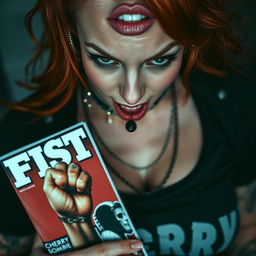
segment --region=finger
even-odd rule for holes
[[[52,168],[50,168],[46,170],[46,173],[44,181],[43,189],[45,192],[50,191],[56,187],[58,187],[62,189],[66,189],[67,187],[67,183],[68,181],[66,172]]]
[[[132,254],[132,253],[140,251],[143,245],[141,241],[137,240],[119,240],[121,241],[106,242],[96,245],[85,250],[84,252],[88,253],[88,255],[96,256],[114,256]]]
[[[68,181],[69,187],[70,189],[75,190],[76,188],[76,184],[78,177],[79,176],[81,171],[80,166],[74,163],[72,163],[68,165],[67,173],[68,175]]]
[[[64,162],[57,162],[54,167],[54,169],[56,169],[60,170],[64,172],[67,172],[67,167],[68,165]]]
[[[83,171],[82,171],[79,176],[76,183],[76,188],[77,192],[86,192],[90,193],[91,189],[91,178],[89,174],[87,172]]]

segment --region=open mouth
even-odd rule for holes
[[[145,114],[147,113],[149,105],[149,102],[148,102],[134,106],[129,106],[117,103],[118,102],[114,102],[114,107],[116,112],[122,119],[127,120],[135,120],[133,121],[139,120],[144,117]]]
[[[121,5],[120,5],[112,11],[110,15],[107,19],[111,27],[117,31],[119,33],[125,35],[138,35],[143,33],[147,31],[155,22],[155,18],[153,14],[144,6],[140,4],[131,5],[123,4]]]

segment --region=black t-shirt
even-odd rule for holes
[[[189,255],[193,256],[206,255],[214,255],[224,251],[230,244],[234,238],[238,228],[239,222],[239,217],[236,198],[231,175],[235,167],[233,151],[228,146],[227,138],[207,104],[206,100],[199,94],[193,91],[192,94],[200,116],[204,139],[200,157],[196,165],[193,169],[190,174],[180,181],[151,195],[138,196],[120,193],[122,198],[140,235],[143,239],[151,255],[177,255],[181,256]]]
[[[145,243],[150,255],[164,255],[189,256],[216,255],[224,251],[235,237],[239,223],[239,213],[235,191],[236,186],[248,184],[256,178],[256,172],[254,162],[254,147],[256,140],[255,132],[256,124],[254,112],[256,108],[252,93],[256,91],[255,84],[235,74],[222,78],[218,78],[203,74],[196,74],[191,79],[191,92],[199,112],[203,131],[203,145],[200,159],[190,174],[182,180],[151,195],[139,195],[120,194],[135,226]],[[69,104],[60,111],[52,116],[30,123],[32,116],[28,114],[22,114],[14,111],[7,115],[1,125],[0,142],[1,140],[0,154],[6,153],[64,128],[75,123],[76,111],[75,100],[71,100]],[[0,169],[0,201],[1,205],[0,232],[21,235],[33,232],[33,227],[19,202],[4,173]]]

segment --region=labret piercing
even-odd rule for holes
[[[113,122],[113,116],[114,112],[110,107],[106,107],[104,103],[101,102],[95,97],[94,97],[100,107],[101,106],[106,112],[106,119],[108,124],[112,124]],[[136,121],[130,120],[126,122],[125,127],[128,132],[134,132],[137,128],[137,126],[135,122]],[[85,98],[83,100],[84,103],[88,105],[87,106],[88,108],[92,108],[92,104],[90,103],[89,102],[88,98],[92,96],[92,94],[89,90],[86,94]],[[103,105],[104,104],[104,107]]]
[[[137,125],[135,121],[133,120],[129,120],[128,122],[127,120],[125,127],[128,132],[133,132],[137,129]]]
[[[89,91],[85,94],[89,97],[92,96],[92,98],[97,104],[106,114],[107,122],[108,124],[112,124],[113,122],[112,116],[115,114],[116,114],[114,110],[100,99],[97,95],[93,94]],[[133,132],[137,129],[137,125],[135,121],[133,120],[128,120],[125,125],[126,130],[129,132]],[[166,94],[168,90],[168,88],[166,88],[160,96],[152,105],[149,109],[150,110],[154,108],[161,100]],[[84,103],[88,103],[88,99],[86,98],[83,99]],[[91,104],[87,104],[88,108],[92,107],[92,105]]]

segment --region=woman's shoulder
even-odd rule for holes
[[[206,94],[211,94],[215,91],[216,92],[220,92],[220,90],[225,91],[227,97],[229,93],[231,97],[239,97],[242,101],[243,97],[247,96],[251,97],[252,95],[251,93],[256,91],[256,79],[253,79],[245,74],[232,71],[228,71],[226,75],[222,76],[216,76],[204,73],[205,72],[195,72],[192,76],[192,86],[196,89],[201,91]],[[225,95],[222,94],[220,97]]]
[[[245,121],[247,119],[256,119],[250,115],[256,110],[256,102],[255,98],[256,94],[256,80],[255,80],[244,74],[239,73],[235,72],[229,72],[224,76],[215,76],[200,72],[194,74],[192,78],[192,90],[195,90],[208,100],[209,104],[221,112],[225,112],[238,118],[238,117]]]
[[[224,118],[229,119],[238,122],[255,122],[255,118],[251,116],[256,108],[256,103],[255,99],[256,91],[256,80],[253,79],[243,74],[238,73],[234,72],[229,72],[224,76],[215,76],[207,74],[200,72],[193,74],[191,85],[191,90],[196,92],[206,99],[208,103],[218,114]]]
[[[201,105],[201,107],[207,107],[212,115],[229,137],[231,141],[235,144],[237,148],[241,148],[242,146],[256,141],[256,136],[254,131],[256,128],[256,117],[254,113],[256,109],[256,103],[255,99],[256,91],[256,84],[254,80],[244,75],[233,72],[229,72],[228,75],[221,77],[214,76],[203,73],[199,73],[195,74],[191,81],[191,91],[203,100],[205,106]]]
[[[236,159],[240,166],[235,174],[236,184],[245,184],[255,179],[255,168],[254,166],[255,160],[256,126],[256,114],[255,116],[256,104],[255,96],[256,94],[256,81],[248,77],[248,76],[233,72],[230,72],[227,76],[221,77],[212,76],[207,74],[199,73],[192,81],[192,91],[196,91],[201,97],[210,109],[219,125],[221,125],[222,130],[226,135],[229,141],[229,145],[233,146],[236,152]]]

